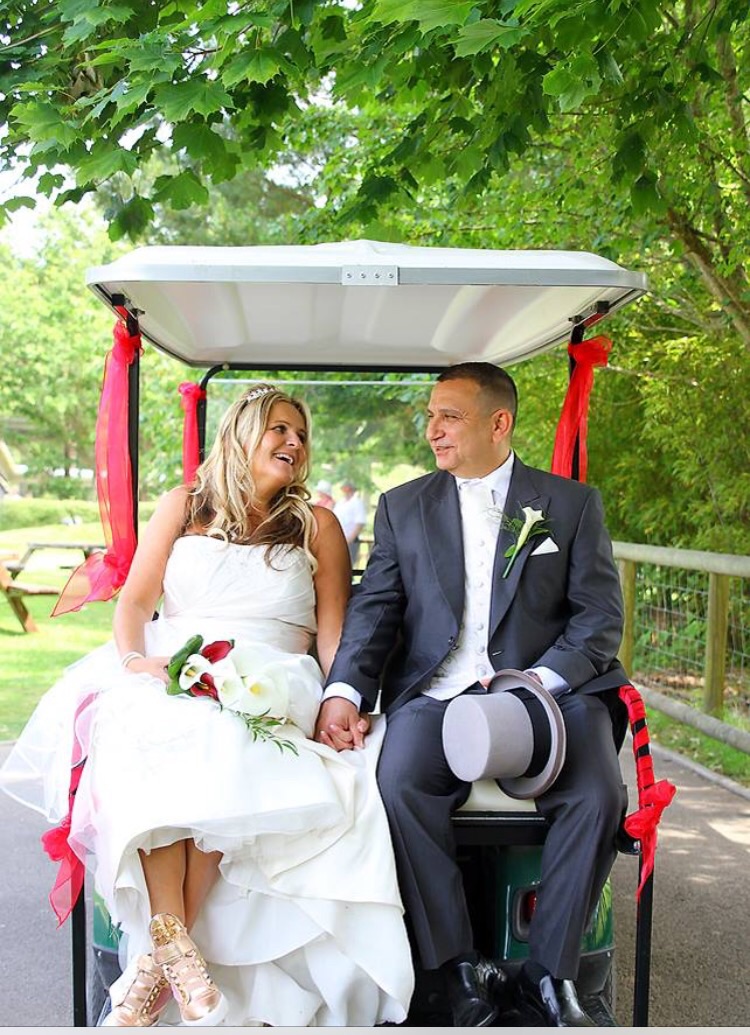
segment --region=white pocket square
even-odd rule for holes
[[[551,538],[547,537],[531,552],[530,556],[559,552],[559,548],[555,542]]]

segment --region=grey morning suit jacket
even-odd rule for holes
[[[488,653],[495,669],[546,666],[560,674],[576,692],[599,692],[627,683],[627,678],[615,655],[620,643],[623,617],[621,589],[598,490],[524,465],[516,455],[504,513],[520,519],[523,505],[542,510],[557,551],[531,556],[545,536],[531,537],[520,551],[507,578],[501,577],[507,561],[503,555],[515,536],[501,528],[494,559]],[[327,682],[346,681],[363,694],[363,710],[375,709],[382,680],[380,710],[388,714],[430,686],[432,676],[457,641],[464,603],[464,559],[460,510],[455,477],[439,470],[391,490],[380,497],[374,524],[375,544],[360,586],[356,587],[349,606],[340,646]],[[621,715],[615,737],[619,747],[624,729]]]

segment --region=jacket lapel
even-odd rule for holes
[[[452,475],[439,471],[427,491],[420,498],[424,538],[438,582],[445,598],[458,623],[461,623],[464,599],[464,556],[460,508],[456,483]]]
[[[527,558],[538,541],[533,537],[529,538],[519,552],[507,577],[503,579],[503,574],[508,562],[504,552],[515,542],[516,536],[509,530],[501,527],[498,537],[493,570],[493,589],[490,612],[490,639],[506,613],[515,593]],[[508,518],[522,518],[522,507],[529,506],[542,511],[547,516],[549,504],[549,496],[540,494],[533,481],[529,469],[515,456],[513,470],[504,512]]]

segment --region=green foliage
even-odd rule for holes
[[[710,5],[613,0],[572,6],[562,0],[454,1],[363,0],[361,4],[266,1],[235,9],[207,0],[162,4],[15,0],[0,13],[0,120],[8,129],[0,141],[0,161],[39,182],[39,192],[60,202],[99,196],[112,239],[200,243],[281,243],[361,237],[437,245],[587,249],[649,274],[651,295],[604,324],[614,343],[609,369],[597,372],[589,429],[589,480],[602,489],[611,529],[617,538],[743,553],[750,551],[748,488],[750,309],[750,156],[746,98],[750,83],[748,5],[726,0]],[[56,339],[72,284],[80,295],[80,276],[62,240],[60,262],[48,261],[56,302],[39,318],[32,303],[35,269],[10,263],[0,319],[4,342],[41,344],[42,360],[27,351],[34,391],[25,390],[12,370],[0,390],[3,420],[34,430],[31,462],[36,473],[90,459],[97,370],[104,355],[82,339],[77,362]],[[320,442],[338,465],[363,476],[377,453],[427,463],[419,401],[406,402],[402,416],[388,421],[362,398],[344,408],[332,399],[321,401]],[[143,432],[143,491],[151,496],[179,478],[181,422],[175,387],[186,374],[146,351]],[[547,467],[568,370],[563,351],[514,368],[522,394],[516,446],[526,460]],[[39,398],[45,376],[78,411]],[[95,322],[71,312],[78,335]],[[107,246],[91,241],[97,264],[106,260]],[[7,212],[34,200],[12,197]],[[110,329],[94,334],[102,348]]]
[[[734,185],[738,212],[747,188],[747,139],[740,126],[747,70],[740,58],[747,43],[746,6],[724,0],[704,14],[692,5],[610,1],[571,8],[564,0],[526,0],[499,4],[486,0],[366,0],[358,6],[332,0],[324,5],[273,0],[235,10],[203,0],[161,5],[59,2],[49,5],[17,0],[3,12],[4,64],[0,65],[0,118],[8,127],[0,156],[26,174],[45,173],[41,189],[56,193],[51,177],[61,167],[75,170],[78,191],[90,192],[117,177],[128,184],[110,215],[113,232],[138,233],[145,223],[122,218],[129,207],[147,219],[159,200],[177,208],[207,202],[213,187],[248,169],[269,167],[298,143],[311,111],[330,101],[358,125],[343,146],[356,154],[359,171],[350,186],[351,216],[370,217],[395,196],[406,206],[434,181],[436,168],[457,179],[456,189],[491,190],[492,175],[508,170],[512,157],[527,153],[550,129],[595,123],[612,142],[606,162],[609,178],[620,185],[635,217],[648,212],[678,220],[709,217],[712,201],[684,191],[697,163],[713,184]],[[159,181],[139,182],[140,171],[155,155],[168,156],[170,167]],[[320,138],[309,138],[304,151],[315,173],[325,162]]]
[[[29,528],[40,525],[57,524],[73,521],[99,521],[99,509],[97,502],[81,500],[71,501],[39,497],[35,498],[27,497],[17,498],[7,497],[0,502],[0,531]]]

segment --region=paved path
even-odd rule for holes
[[[661,822],[656,865],[649,1021],[651,1026],[745,1026],[750,1019],[750,793],[743,796],[707,779],[703,772],[655,749],[656,779],[667,778],[678,786],[678,794]],[[0,889],[0,1024],[43,1027],[72,1026],[69,923],[59,930],[46,898],[57,868],[43,853],[38,839],[47,826],[42,818],[0,792],[0,854],[4,874]],[[612,874],[616,924],[617,1020],[623,1027],[631,1026],[637,860],[621,855]],[[623,768],[635,807],[636,796],[630,741],[623,747]],[[0,765],[8,753],[8,745],[0,745]]]
[[[656,779],[669,778],[677,787],[677,794],[661,820],[654,878],[654,897],[649,1024],[653,1026],[747,1026],[750,1019],[750,790],[737,788],[738,794],[706,777],[705,771],[655,747],[654,762]],[[613,889],[616,924],[617,979],[617,1021],[622,1025],[631,1026],[635,919],[634,894],[637,883],[637,859],[620,856],[613,871]],[[633,804],[637,799],[630,741],[626,742],[622,757]]]

